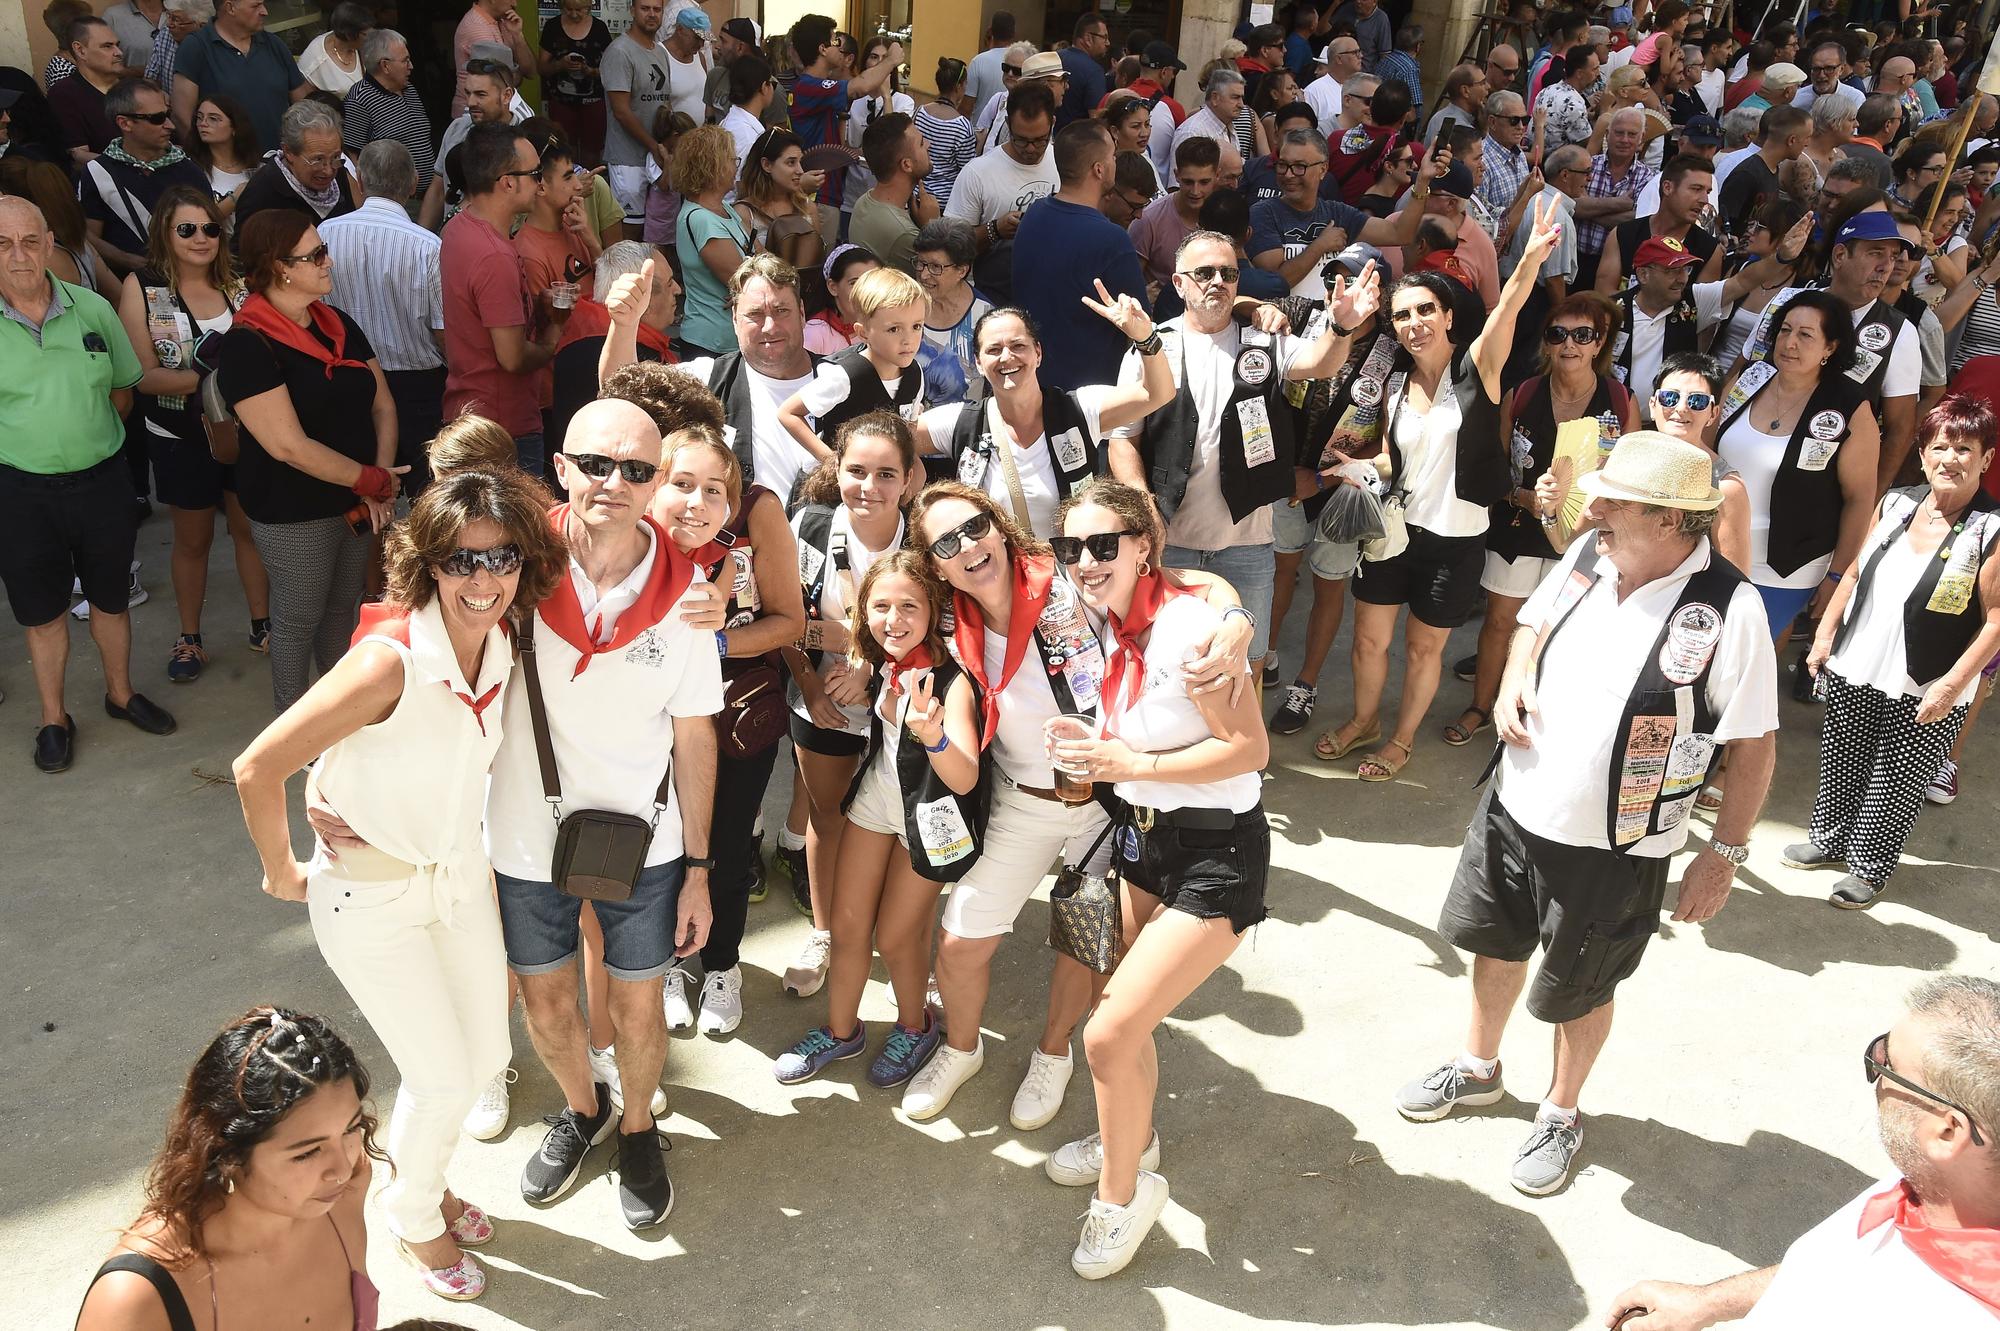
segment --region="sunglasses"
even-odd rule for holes
[[[1600,340],[1598,330],[1591,326],[1562,327],[1554,326],[1543,329],[1543,340],[1546,346],[1558,347],[1567,340],[1574,341],[1579,347],[1588,346]]]
[[[1692,412],[1707,411],[1718,400],[1712,395],[1705,392],[1683,392],[1679,390],[1656,390],[1654,398],[1663,408],[1674,409],[1685,404],[1686,409]]]
[[[985,538],[992,529],[993,520],[990,514],[981,512],[930,543],[928,548],[935,558],[944,560],[956,557],[967,543],[975,543]]]
[[[468,60],[465,66],[465,74],[491,77],[498,76],[511,81],[516,72],[512,65],[484,58]]]
[[[311,263],[317,266],[324,265],[328,262],[330,255],[326,244],[322,243],[310,251],[299,255],[281,256],[280,261],[287,265],[302,263]]]
[[[1517,126],[1525,126],[1531,123],[1532,115],[1522,114],[1520,115],[1497,115],[1491,118],[1496,121],[1511,124]]]
[[[213,222],[200,223],[182,222],[174,225],[173,230],[176,236],[184,240],[193,238],[197,233],[212,239],[220,237],[223,231],[221,224]]]
[[[1894,1071],[1888,1062],[1888,1043],[1889,1035],[1887,1031],[1870,1042],[1864,1051],[1864,1076],[1871,1085],[1884,1078],[1912,1093],[1958,1113],[1966,1119],[1974,1146],[1985,1146],[1978,1125],[1969,1112],[1961,1106],[1935,1093]]]
[[[1003,64],[1002,67],[1003,74],[1007,76],[1018,77],[1022,71],[1022,67],[1018,65],[1011,65]]]
[[[523,565],[524,557],[519,544],[509,544],[482,550],[458,547],[437,564],[438,571],[453,577],[472,577],[477,570],[482,568],[499,578],[517,572]]]
[[[129,113],[119,118],[142,122],[157,126],[166,124],[170,119],[170,112],[166,111],[151,113]]]
[[[1177,275],[1188,276],[1201,286],[1217,280],[1227,284],[1236,284],[1241,271],[1234,265],[1202,265],[1188,270],[1181,270]]]
[[[1075,566],[1080,560],[1086,549],[1096,563],[1107,563],[1116,558],[1119,552],[1120,541],[1123,537],[1142,535],[1137,531],[1128,529],[1118,531],[1094,534],[1087,537],[1056,536],[1049,539],[1056,559],[1066,566]]]
[[[643,485],[650,483],[660,471],[659,465],[636,459],[615,459],[599,454],[565,452],[564,456],[588,478],[601,481],[609,478],[615,469],[628,485]]]

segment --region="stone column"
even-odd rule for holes
[[[1239,20],[1240,8],[1237,0],[1182,0],[1180,35],[1175,47],[1181,59],[1189,68],[1177,78],[1172,95],[1191,112],[1203,102],[1198,82],[1201,69],[1219,54],[1222,44],[1229,39]]]

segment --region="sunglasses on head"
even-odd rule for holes
[[[1049,538],[1056,559],[1064,565],[1077,565],[1086,549],[1096,563],[1107,563],[1117,557],[1121,539],[1128,536],[1136,536],[1142,533],[1128,529],[1096,534],[1085,537],[1057,536]]]
[[[173,228],[174,234],[181,239],[185,240],[193,238],[198,233],[212,239],[220,237],[223,231],[221,224],[210,221],[205,223],[182,222],[175,224]]]
[[[512,66],[498,61],[481,58],[468,60],[465,66],[465,73],[473,75],[492,77],[496,76],[511,80],[516,72]]]
[[[1588,346],[1598,341],[1599,337],[1598,330],[1591,325],[1570,327],[1552,326],[1543,330],[1543,340],[1546,346],[1558,347],[1566,340],[1574,341],[1579,347]]]
[[[1236,284],[1241,272],[1235,265],[1201,265],[1188,270],[1181,270],[1178,275],[1188,276],[1198,284],[1205,285],[1218,279],[1226,284]]]
[[[436,565],[443,574],[456,577],[470,577],[481,567],[498,578],[517,572],[523,565],[524,557],[519,544],[510,543],[501,546],[480,550],[458,547]]]
[[[992,530],[993,522],[991,515],[983,511],[929,543],[928,548],[934,557],[941,560],[955,558],[966,544],[979,542]]]
[[[588,478],[601,481],[609,478],[614,470],[618,471],[626,483],[633,485],[643,485],[651,482],[661,469],[656,464],[636,459],[615,459],[600,454],[565,452],[564,456]]]
[[[1684,393],[1680,390],[1656,390],[1654,398],[1664,408],[1673,409],[1681,406],[1684,401],[1687,411],[1700,412],[1708,409],[1717,401],[1714,396],[1706,392],[1693,391]]]

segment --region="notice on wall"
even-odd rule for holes
[[[1249,6],[1248,21],[1253,27],[1272,24],[1274,20],[1274,5],[1253,3]]]

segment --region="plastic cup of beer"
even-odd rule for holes
[[[1056,744],[1068,741],[1095,738],[1097,733],[1097,720],[1090,715],[1078,713],[1064,713],[1051,718],[1045,725],[1045,742],[1053,761]],[[1078,803],[1091,798],[1093,784],[1086,770],[1067,768],[1055,761],[1053,768],[1055,793],[1067,802]]]
[[[567,281],[558,281],[550,284],[548,291],[553,308],[566,310],[573,308],[580,294],[579,284]]]

